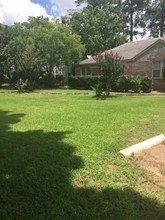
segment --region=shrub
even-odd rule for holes
[[[162,69],[162,76],[165,81],[165,65]]]
[[[141,87],[142,77],[140,76],[132,76],[131,78],[132,86],[132,90],[137,93],[140,93],[141,91]]]
[[[142,91],[147,93],[152,91],[152,78],[148,77],[143,77],[143,78],[141,82],[141,89]]]
[[[19,80],[15,85],[15,87],[18,91],[18,93],[23,93],[24,92],[26,87],[27,87],[27,82],[22,80],[23,79],[19,79]]]
[[[94,90],[94,91],[96,95],[96,97],[100,97],[102,94],[103,87],[101,82],[99,80],[97,84],[96,83],[94,87],[91,88]]]
[[[0,88],[1,86],[4,82],[3,76],[0,72]]]
[[[64,76],[62,74],[58,74],[57,76],[56,74],[56,80],[58,84],[63,84],[64,82]]]
[[[55,87],[56,79],[51,75],[47,73],[44,73],[37,81],[37,87],[40,88],[54,88]]]
[[[120,91],[124,92],[128,92],[128,90],[132,90],[133,87],[132,78],[131,76],[126,76],[124,75],[119,78],[118,83],[117,90]]]
[[[91,90],[93,86],[94,89],[95,85],[96,85],[100,82],[98,81],[102,81],[102,80],[101,76],[70,76],[68,80],[68,84],[70,88],[75,89],[80,89]]]
[[[118,81],[117,87],[117,91],[128,92],[130,90],[134,91],[135,92],[151,92],[152,88],[152,78],[148,77],[144,76],[146,77],[140,76],[127,76],[123,75],[125,76],[121,76]]]

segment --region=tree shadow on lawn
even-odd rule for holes
[[[130,188],[119,189],[108,188],[98,191],[93,188],[74,188],[71,182],[72,178],[71,174],[72,170],[79,169],[84,167],[83,159],[75,155],[76,147],[66,144],[63,140],[70,132],[51,132],[45,133],[41,130],[21,132],[19,131],[10,131],[10,124],[18,123],[24,115],[22,114],[13,114],[0,110],[0,198],[0,219],[48,219],[64,219],[68,220],[81,219],[108,219],[123,220],[127,219],[136,220],[148,219],[152,220],[159,219],[164,219],[165,213],[165,209],[156,201],[143,197],[137,192]]]

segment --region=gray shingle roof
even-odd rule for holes
[[[137,41],[133,42],[129,42],[114,48],[110,50],[105,51],[108,52],[110,52],[111,51],[115,53],[117,53],[125,59],[123,60],[129,60],[133,59],[137,56],[139,55],[159,41],[161,42],[161,41],[165,43],[165,37],[160,37],[162,38],[155,38],[144,40]]]
[[[130,60],[135,58],[139,55],[141,54],[148,49],[158,42],[164,42],[165,44],[165,37],[162,37],[158,38],[153,38],[145,40],[136,41],[132,42],[129,42],[114,48],[106,51],[104,52],[109,52],[111,51],[115,53],[117,53],[125,59],[123,60]],[[97,62],[91,57],[89,58],[84,60],[79,63],[81,65],[95,64]]]
[[[88,64],[86,65],[91,64],[95,64],[97,62],[91,57],[89,58],[84,60],[79,63],[81,65],[85,65]]]

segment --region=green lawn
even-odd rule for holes
[[[20,220],[28,219],[77,220],[81,219],[86,220],[107,220],[146,220],[165,219],[165,193],[163,188],[159,187],[158,183],[154,181],[152,175],[136,165],[132,164],[131,160],[123,158],[118,152],[120,150],[138,142],[165,132],[165,96],[135,96],[115,95],[111,98],[104,100],[97,100],[91,96],[94,94],[90,91],[60,90],[48,91],[38,91],[34,93],[17,95],[17,93],[0,92],[0,219],[22,219]]]

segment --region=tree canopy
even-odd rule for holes
[[[1,48],[1,56],[3,57],[3,61],[0,65],[8,69],[8,74],[15,73],[19,77],[23,75],[27,77],[28,81],[30,79],[29,74],[39,76],[39,71],[41,74],[41,69],[51,74],[55,66],[57,67],[63,64],[70,65],[76,63],[81,59],[85,49],[80,40],[80,36],[72,33],[70,27],[64,25],[56,21],[50,23],[47,18],[39,17],[29,17],[29,22],[17,23],[10,27],[10,32],[12,36],[9,40],[7,38],[4,41],[5,35],[3,35],[3,44]],[[30,78],[35,78],[34,76]]]
[[[148,21],[148,28],[149,28],[151,32],[151,36],[155,37],[159,37],[165,36],[165,0],[152,0],[149,5],[148,10],[147,8],[146,18]]]
[[[125,27],[123,16],[120,10],[117,6],[117,4],[111,4],[107,1],[93,1],[86,7],[80,11],[71,12],[68,16],[65,17],[64,21],[67,25],[71,26],[73,33],[77,34],[81,36],[82,43],[86,45],[86,55],[92,54],[93,55],[105,50],[108,48],[112,48],[121,44],[126,41],[126,36]]]
[[[113,13],[114,15],[114,9],[115,11],[115,16],[119,16],[120,18],[120,25],[118,23],[118,29],[117,28],[113,31],[115,31],[121,29],[119,28],[122,22],[123,27],[123,31],[120,33],[126,33],[128,37],[129,35],[129,40],[131,41],[133,40],[133,36],[135,36],[140,33],[140,34],[144,34],[143,30],[139,32],[138,29],[140,28],[144,29],[146,27],[145,16],[144,17],[145,13],[147,7],[149,3],[149,0],[99,0],[77,0],[76,3],[78,4],[87,3],[87,5],[93,8],[98,9],[104,10],[108,9],[109,13],[105,16],[112,16]],[[113,27],[114,26],[110,27],[113,28]]]
[[[143,36],[144,32],[142,31],[138,31],[139,28],[145,29],[146,25],[145,18],[145,12],[148,5],[148,0],[123,0],[125,1],[120,1],[120,4],[122,12],[124,15],[125,21],[127,25],[127,32],[129,36],[130,41],[133,41],[133,37],[137,35],[138,34],[142,34]]]

